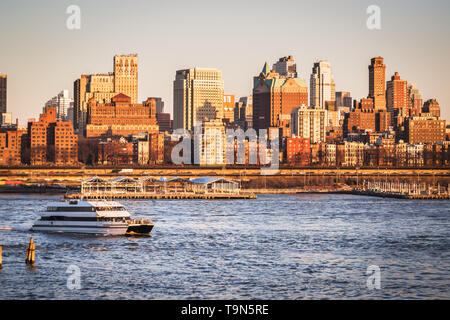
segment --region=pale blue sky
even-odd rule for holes
[[[337,91],[350,91],[357,100],[368,94],[368,65],[372,56],[384,56],[387,67],[387,80],[397,70],[405,80],[416,83],[425,99],[436,98],[440,103],[444,117],[450,121],[450,88],[449,83],[450,57],[450,0],[423,1],[415,0],[378,1],[374,0],[258,1],[240,0],[206,1],[90,0],[38,0],[34,1],[2,0],[0,4],[0,73],[8,74],[8,110],[24,124],[28,118],[37,117],[46,101],[63,89],[73,90],[73,82],[80,74],[110,72],[114,54],[139,53],[139,101],[149,96],[160,96],[165,100],[167,112],[172,110],[172,83],[177,69],[196,67],[214,67],[222,70],[226,94],[242,96],[251,94],[253,76],[259,73],[266,60],[270,65],[283,55],[294,55],[300,76],[308,81],[314,61],[325,58],[331,62]],[[366,8],[373,4],[381,7],[382,30],[372,32],[366,28]],[[81,30],[73,31],[66,29],[66,8],[73,3],[81,7]]]

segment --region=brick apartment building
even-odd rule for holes
[[[72,164],[78,163],[78,137],[74,134],[72,122],[67,122],[57,121],[56,116],[56,107],[46,107],[43,114],[40,115],[39,121],[32,120],[28,122],[27,137],[27,148],[30,152],[24,152],[24,161],[33,165],[41,165],[51,163],[59,165]]]

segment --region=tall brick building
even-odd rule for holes
[[[35,122],[34,120],[28,122],[27,141],[29,151],[24,162],[28,162],[32,165],[41,165],[49,163],[53,163],[59,165],[70,164],[74,164],[78,163],[78,137],[74,133],[72,123],[59,121],[56,118],[56,107],[47,107],[43,109],[46,112],[40,115],[39,121]]]
[[[392,115],[392,123],[395,127],[400,128],[402,127],[406,118],[410,116],[413,110],[409,108],[412,104],[408,101],[409,97],[407,85],[407,80],[401,80],[397,71],[387,83],[386,96],[387,105],[387,109]]]
[[[385,83],[385,73],[386,67],[383,63],[383,57],[375,57],[371,59],[371,63],[368,68],[369,68],[369,98],[372,98],[374,102],[374,106],[375,110],[386,110]]]
[[[257,130],[262,129],[266,129],[270,127],[276,127],[282,129],[282,137],[289,137],[291,134],[291,113],[293,109],[303,105],[308,105],[308,88],[305,80],[297,78],[292,78],[282,77],[273,70],[269,70],[268,64],[266,63],[259,76],[254,78],[253,97],[253,128]]]

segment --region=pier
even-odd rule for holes
[[[193,193],[173,193],[169,194],[161,193],[145,193],[147,192],[135,193],[131,192],[125,193],[119,193],[103,192],[101,193],[88,193],[84,194],[78,193],[72,193],[66,194],[65,198],[70,199],[80,199],[80,198],[92,200],[121,199],[156,199],[160,200],[167,199],[171,200],[194,199],[212,200],[215,199],[255,199],[258,197],[253,194],[246,194],[242,193],[238,194],[214,193],[199,194]]]
[[[409,183],[399,182],[377,181],[368,181],[364,180],[363,185],[355,188],[349,193],[354,194],[388,198],[409,199],[436,200],[443,200],[450,199],[450,183],[446,188],[441,186],[440,184],[434,186],[424,183]]]
[[[220,177],[206,177],[191,179],[176,177],[164,178],[166,177],[144,177],[139,179],[128,177],[120,177],[110,180],[108,180],[95,176],[82,181],[81,186],[81,192],[73,193],[67,193],[65,197],[68,199],[165,199],[203,199],[207,200],[218,199],[257,199],[256,195],[252,193],[242,193],[239,182]]]

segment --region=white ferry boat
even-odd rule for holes
[[[115,201],[97,201],[71,200],[70,201],[49,203],[46,211],[42,213],[40,219],[36,221],[31,230],[34,231],[89,234],[108,235],[148,235],[151,231],[154,225],[151,220],[137,219],[131,219],[130,213],[119,203]]]

